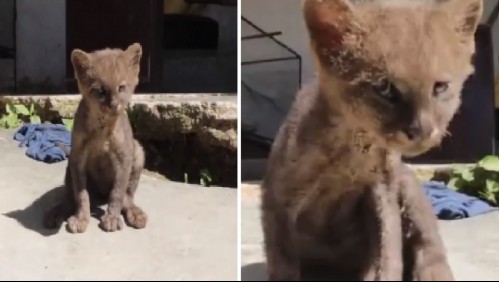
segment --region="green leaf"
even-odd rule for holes
[[[15,109],[12,103],[7,103],[6,106],[6,112],[9,114],[13,114],[17,113],[15,111]]]
[[[16,113],[27,116],[31,115],[30,114],[30,113],[28,109],[25,105],[19,104],[21,105],[14,105],[15,109],[16,109]]]
[[[210,173],[208,169],[204,169],[200,171],[202,172],[200,173],[202,178],[204,178],[210,182],[212,181],[212,178]]]
[[[457,177],[452,177],[454,178],[451,178],[447,185],[448,186],[453,189],[456,190],[460,189],[461,188],[462,188],[460,184],[460,182],[463,180]]]
[[[30,123],[35,124],[40,124],[41,122],[41,120],[39,116],[35,115],[34,115],[30,117]]]
[[[464,181],[470,182],[474,181],[474,177],[473,170],[470,168],[469,168],[462,171],[461,176]]]
[[[206,187],[209,185],[207,184],[205,179],[201,177],[200,181],[200,185]]]
[[[490,179],[486,179],[486,187],[487,191],[494,194],[499,192],[499,183],[496,181]]]
[[[478,166],[488,171],[492,171],[499,172],[499,157],[495,156],[487,156],[478,163]]]
[[[30,106],[30,109],[29,112],[31,116],[34,112],[34,106],[33,102]]]
[[[63,119],[63,122],[67,129],[70,131],[73,129],[74,121],[74,119]]]
[[[13,113],[11,113],[7,118],[6,122],[9,129],[10,128],[14,128],[18,126],[19,124],[19,122],[17,114]]]
[[[480,191],[479,193],[479,197],[495,205],[497,205],[497,201],[496,196],[494,193],[490,193],[489,191]]]

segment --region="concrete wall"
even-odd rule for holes
[[[66,48],[65,0],[38,1],[26,0],[17,0],[17,25],[16,29],[17,35],[17,76],[18,90],[25,92],[52,92],[64,89],[66,68],[65,56]]]
[[[301,13],[301,4],[302,0],[242,0],[242,15],[248,18],[256,24],[268,31],[282,31],[283,35],[278,38],[299,53],[303,58],[304,65],[303,68],[303,77],[305,82],[312,78],[314,72],[310,57],[304,25]],[[494,44],[496,73],[499,74],[499,19],[493,27]],[[492,10],[499,0],[484,0],[484,20],[487,20]]]

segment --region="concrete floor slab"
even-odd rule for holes
[[[0,280],[178,280],[237,280],[237,190],[227,188],[207,188],[170,182],[143,174],[137,194],[137,202],[149,215],[148,227],[142,230],[135,230],[127,227],[123,230],[115,233],[105,233],[98,228],[98,220],[93,218],[85,234],[68,234],[65,229],[54,231],[44,229],[41,222],[44,210],[53,205],[63,180],[66,162],[50,165],[35,161],[25,156],[26,148],[19,148],[16,142],[12,140],[13,132],[9,130],[0,130]]]
[[[497,281],[499,277],[499,212],[495,212],[469,219],[444,222],[440,222],[441,233],[448,251],[450,263],[457,281]],[[242,225],[241,231],[242,235],[241,242],[242,266],[241,273],[243,281],[266,281],[264,259],[262,248],[263,236],[261,230],[259,204],[259,184],[249,184],[242,187],[241,213]]]

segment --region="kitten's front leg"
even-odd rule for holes
[[[436,218],[433,213],[431,205],[424,193],[419,182],[408,168],[405,167],[404,178],[401,187],[401,194],[403,206],[403,221],[406,244],[408,250],[409,260],[413,262],[413,266],[407,266],[412,269],[411,276],[411,280],[418,281],[453,281],[454,277],[451,269],[448,263],[445,246],[440,236]]]
[[[113,163],[115,170],[115,179],[114,184],[109,196],[108,207],[107,212],[101,217],[101,221],[100,226],[104,231],[111,232],[117,231],[123,229],[123,222],[121,216],[121,212],[123,208],[124,198],[125,200],[126,190],[130,179],[131,165],[132,161],[127,159],[119,162],[116,158]]]
[[[87,178],[85,169],[85,154],[81,154],[79,158],[75,157],[69,160],[69,174],[66,178],[66,184],[72,187],[75,199],[76,214],[70,217],[67,222],[67,230],[72,233],[81,233],[85,232],[89,222],[90,216],[90,201],[87,186]]]
[[[294,242],[292,240],[292,233],[288,219],[280,208],[276,206],[276,205],[264,191],[262,210],[262,221],[264,236],[264,241],[267,264],[267,273],[269,281],[299,281],[301,276],[299,262],[295,250]]]
[[[376,238],[372,241],[376,248],[374,263],[364,276],[364,280],[385,281],[401,281],[403,276],[402,253],[402,233],[400,211],[397,199],[398,193],[385,184],[378,184],[372,191],[372,202],[377,221],[372,224],[378,225],[372,227],[379,232],[375,234]]]

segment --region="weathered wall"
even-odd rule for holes
[[[65,32],[65,0],[38,1],[26,0],[17,0],[17,25],[16,29],[17,37],[16,41],[17,45],[17,52],[16,56],[17,62],[17,76],[18,90],[25,92],[34,92],[39,93],[45,90],[53,92],[64,88],[66,67],[65,62],[66,47]]]

